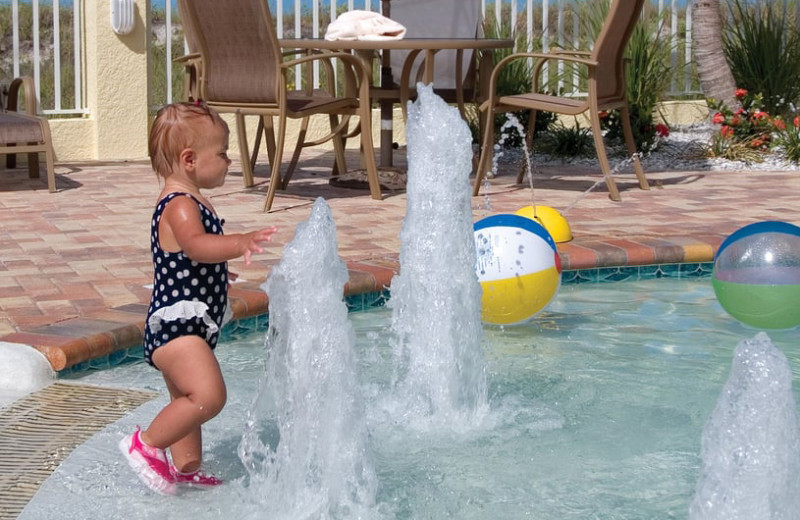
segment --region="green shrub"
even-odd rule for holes
[[[776,132],[774,144],[782,149],[783,153],[787,160],[795,163],[800,162],[800,115],[793,117],[791,126],[787,125],[782,131]]]
[[[751,92],[757,92],[762,95],[764,108],[769,114],[788,116],[792,107],[800,99],[800,33],[793,27],[791,18],[785,8],[779,14],[772,1],[764,3],[759,14],[754,11],[760,7],[748,5],[747,1],[729,0],[728,6],[733,16],[733,23],[729,24],[723,34],[724,51],[737,85]]]
[[[781,117],[772,118],[764,109],[763,96],[759,94],[753,94],[742,88],[738,88],[735,92],[735,96],[741,105],[735,111],[721,102],[710,99],[708,104],[715,112],[712,117],[712,124],[719,125],[719,129],[714,131],[708,150],[710,156],[747,162],[760,162],[771,147],[773,133],[778,132],[786,127]]]
[[[534,140],[534,146],[537,150],[548,154],[555,157],[569,158],[583,156],[590,156],[594,155],[594,140],[590,130],[579,126],[576,119],[575,125],[571,127],[567,127],[562,124],[553,124],[547,131],[542,133],[538,138]]]

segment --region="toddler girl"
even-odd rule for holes
[[[161,371],[172,401],[157,415],[146,430],[138,430],[120,440],[119,447],[132,468],[147,486],[160,494],[175,494],[178,483],[213,487],[223,481],[201,471],[202,452],[201,425],[218,414],[226,403],[226,388],[218,362],[213,352],[221,328],[230,316],[227,300],[228,284],[236,275],[228,272],[227,261],[242,256],[248,265],[253,253],[262,252],[260,244],[270,241],[277,228],[271,227],[244,234],[223,235],[222,222],[210,203],[199,191],[223,185],[231,161],[227,155],[229,132],[227,125],[217,113],[201,102],[169,104],[159,111],[150,131],[148,146],[153,170],[164,182],[151,222],[151,248],[154,266],[154,286],[145,326],[144,352],[146,361]],[[165,453],[168,447],[172,460],[170,464]]]

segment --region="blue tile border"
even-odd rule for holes
[[[713,262],[705,263],[691,263],[657,264],[638,266],[608,267],[563,271],[562,276],[562,284],[580,284],[646,280],[650,279],[667,278],[683,279],[709,277],[713,272]]]
[[[594,268],[588,269],[570,270],[562,272],[562,284],[587,284],[645,280],[663,278],[685,279],[710,277],[713,269],[713,262],[697,263],[655,264],[650,265]],[[142,344],[114,352],[107,355],[74,365],[57,373],[58,378],[65,378],[89,370],[101,370],[121,365],[143,361]],[[266,332],[269,325],[269,318],[267,313],[259,315],[247,317],[230,322],[224,326],[219,341],[230,341],[255,332]],[[345,301],[349,312],[358,312],[372,308],[385,306],[391,296],[388,288],[384,290],[346,296]]]

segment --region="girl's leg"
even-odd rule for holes
[[[173,464],[178,471],[186,473],[194,472],[200,467],[202,460],[202,426],[198,426],[188,434],[169,446]],[[165,376],[165,381],[171,396],[172,401],[182,398],[183,395],[173,382]]]
[[[201,444],[200,425],[217,415],[226,402],[226,388],[218,362],[208,344],[199,336],[183,336],[154,351],[153,361],[162,372],[171,396],[171,401],[156,417],[147,429],[141,433],[142,440],[149,445],[163,449],[171,447],[176,466],[180,471],[191,471],[198,468],[190,466],[195,464],[199,467],[202,449]]]

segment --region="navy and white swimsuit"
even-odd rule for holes
[[[202,337],[213,350],[216,346],[219,330],[229,318],[227,300],[228,275],[227,262],[215,263],[201,263],[191,260],[182,252],[167,252],[161,248],[159,240],[159,225],[165,206],[178,196],[188,196],[197,203],[206,233],[222,235],[222,221],[207,207],[189,193],[174,192],[161,199],[155,209],[151,224],[151,245],[154,267],[154,285],[146,322],[144,344],[144,353],[146,361],[153,366],[152,355],[156,349],[181,336],[194,335]]]

